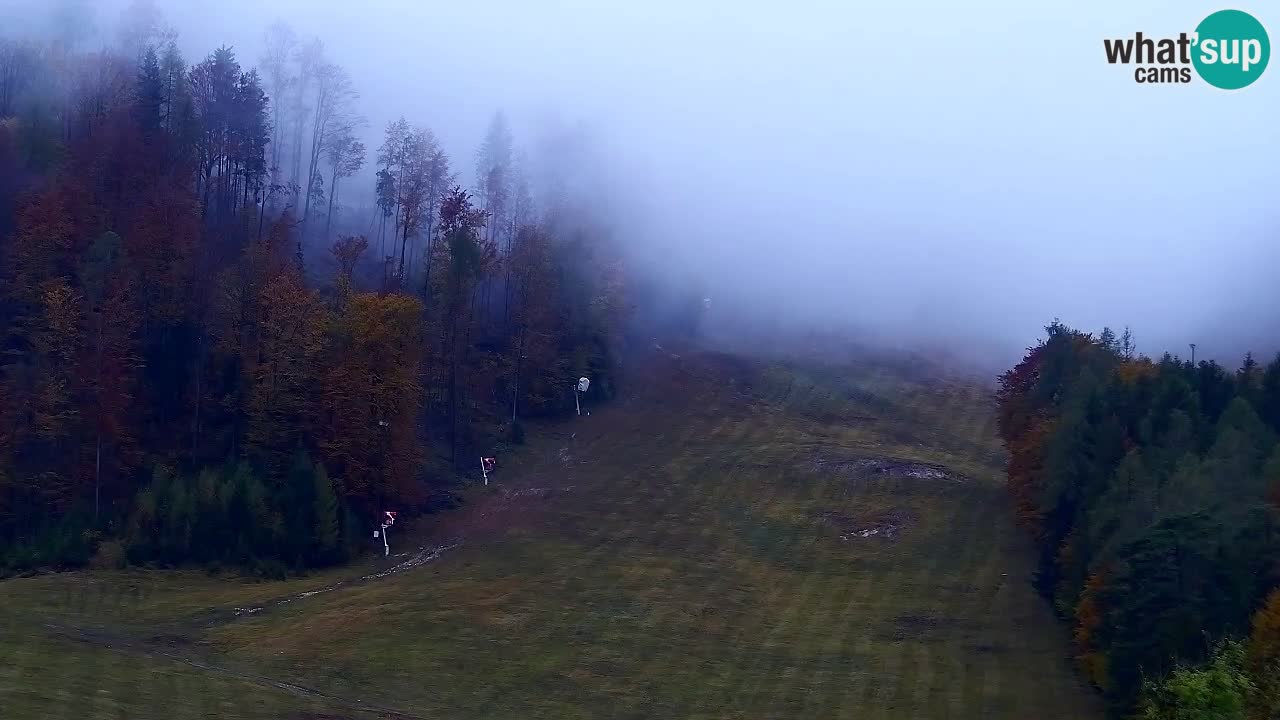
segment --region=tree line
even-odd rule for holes
[[[999,432],[1008,449],[1008,486],[1019,523],[1031,533],[1040,549],[1035,584],[1073,628],[1077,665],[1102,693],[1115,717],[1272,719],[1280,713],[1280,355],[1263,367],[1250,354],[1235,372],[1209,360],[1193,363],[1165,353],[1158,361],[1135,352],[1129,330],[1118,336],[1107,328],[1097,337],[1054,322],[1018,365],[1001,376],[997,395]]]
[[[442,498],[452,480],[502,443],[521,440],[520,418],[570,411],[572,379],[587,373],[601,398],[614,392],[624,287],[622,270],[605,231],[568,207],[535,207],[507,123],[497,114],[477,158],[476,188],[464,190],[429,127],[392,122],[378,151],[374,207],[338,213],[337,192],[366,162],[353,83],[315,41],[300,43],[284,25],[268,29],[260,74],[224,46],[189,66],[172,40],[136,31],[125,50],[81,53],[62,44],[0,39],[0,569],[74,566],[106,553],[120,562],[203,562],[282,570],[340,561],[363,541],[382,509],[421,510]]]

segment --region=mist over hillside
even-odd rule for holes
[[[1038,5],[1005,1],[953,7],[856,9],[840,3],[705,5],[481,2],[462,5],[229,0],[211,14],[198,4],[158,2],[155,6],[189,58],[226,43],[250,66],[264,53],[264,28],[283,19],[303,38],[317,36],[360,92],[365,144],[373,149],[384,126],[402,115],[432,127],[468,185],[475,185],[470,159],[494,110],[503,110],[543,192],[589,193],[589,206],[634,255],[635,266],[679,292],[713,295],[722,311],[773,322],[842,328],[875,342],[918,347],[941,344],[986,362],[1007,363],[1054,316],[1088,329],[1132,326],[1144,352],[1183,351],[1197,341],[1200,356],[1236,363],[1247,348],[1269,356],[1280,321],[1268,270],[1276,261],[1277,216],[1267,190],[1278,180],[1267,110],[1276,104],[1271,77],[1244,92],[1224,93],[1208,86],[1139,87],[1103,60],[1103,37],[1184,30],[1210,9],[1194,4],[1173,13],[1161,3]],[[4,32],[63,33],[85,47],[114,43],[142,5],[122,0],[3,1]],[[373,168],[369,165],[350,184],[349,204],[373,205]],[[882,31],[910,26],[910,40]]]

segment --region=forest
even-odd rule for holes
[[[476,157],[475,186],[467,188],[430,128],[403,118],[388,125],[377,149],[364,147],[358,89],[317,39],[304,40],[282,23],[264,32],[264,54],[254,68],[227,46],[190,61],[154,21],[127,26],[113,48],[87,53],[64,41],[0,38],[0,571],[71,567],[89,563],[230,566],[272,576],[340,561],[359,551],[384,509],[411,514],[450,503],[450,489],[485,456],[522,439],[521,418],[573,411],[572,381],[588,374],[594,398],[613,394],[625,299],[619,256],[604,228],[566,202],[535,203],[508,122],[497,112]],[[367,176],[372,187],[350,187]]]
[[[1268,719],[1280,716],[1280,385],[1280,355],[1263,367],[1249,354],[1234,372],[1210,360],[1186,361],[1166,353],[1158,361],[1136,353],[1130,331],[1118,336],[1108,328],[1096,337],[1055,322],[1018,365],[1001,376],[998,393],[998,429],[1008,451],[1008,487],[1019,523],[1034,537],[1039,553],[1036,587],[1073,628],[1076,665],[1103,694],[1115,717]]]

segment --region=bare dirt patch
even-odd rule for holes
[[[940,615],[904,613],[893,618],[891,626],[877,634],[880,638],[897,642],[924,642],[937,643],[962,641],[975,652],[999,654],[1008,649],[1002,644],[982,641],[978,644],[969,645],[967,639],[979,633],[979,626],[970,619]]]
[[[899,510],[889,510],[880,512],[868,513],[857,517],[832,511],[824,512],[818,516],[821,521],[836,530],[843,541],[873,538],[893,539],[908,526],[913,519],[909,513]]]
[[[196,643],[188,636],[170,632],[156,634],[151,636],[146,639],[147,643],[162,645],[171,649],[191,647]]]
[[[943,466],[913,461],[882,457],[840,458],[819,456],[812,461],[812,469],[818,472],[851,475],[874,475],[892,477],[902,477],[926,480],[937,480],[951,482],[963,482],[965,478]]]
[[[984,642],[970,645],[970,650],[976,653],[1002,655],[1007,654],[1011,651],[1008,646],[1002,643]]]
[[[896,642],[911,641],[920,641],[936,639],[937,634],[944,628],[944,622],[939,618],[925,615],[903,614],[894,618],[892,626],[885,634],[886,638]]]

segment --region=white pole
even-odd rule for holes
[[[382,537],[384,541],[384,557],[389,555],[389,545],[387,539],[387,525],[383,523],[382,528]]]
[[[574,386],[575,392],[575,405],[577,409],[577,415],[581,417],[581,411],[579,399],[579,395],[577,385]]]
[[[482,456],[480,459],[480,465],[482,470],[482,474],[484,479],[484,485],[487,486],[487,471],[485,467],[484,459]]]

